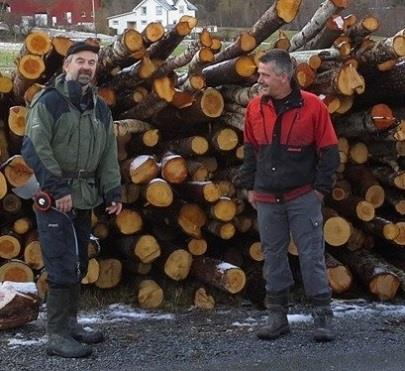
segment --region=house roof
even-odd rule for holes
[[[188,10],[192,10],[196,11],[199,9],[196,6],[189,2],[190,1],[185,0],[186,5],[187,3],[187,8]]]
[[[173,1],[173,5],[169,4],[167,0],[154,0],[155,2],[164,8],[169,11],[172,11],[177,9],[176,5],[178,1]],[[115,15],[107,17],[107,19],[111,19],[118,18],[122,16],[129,15],[135,12],[145,1],[141,1],[138,5],[133,8],[132,11]],[[186,4],[188,10],[193,10],[197,12],[198,8],[186,0],[184,0]]]
[[[176,10],[176,7],[171,5],[165,0],[154,0],[166,9],[169,10]]]

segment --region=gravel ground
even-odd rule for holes
[[[336,342],[319,344],[312,341],[310,334],[312,323],[309,316],[302,307],[292,307],[290,311],[292,333],[275,341],[261,341],[255,338],[255,330],[266,322],[266,313],[245,304],[236,308],[222,307],[210,312],[187,310],[176,312],[146,312],[123,306],[112,306],[94,313],[81,313],[81,320],[85,325],[92,324],[96,320],[98,327],[102,326],[108,337],[104,343],[94,346],[94,353],[87,359],[64,359],[46,356],[43,345],[45,341],[43,312],[38,320],[18,329],[2,332],[0,338],[0,370],[175,370],[365,370],[370,371],[405,370],[405,303],[390,306],[362,301],[337,301],[333,304],[337,334]]]

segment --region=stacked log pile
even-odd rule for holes
[[[337,295],[350,289],[354,275],[360,276],[372,294],[381,300],[392,299],[403,281],[400,264],[393,265],[400,257],[385,261],[376,251],[383,252],[386,245],[400,251],[405,242],[404,158],[405,154],[405,31],[377,40],[370,35],[378,30],[379,20],[371,16],[358,20],[355,15],[339,15],[348,6],[349,0],[325,0],[308,23],[290,39],[279,28],[295,19],[302,0],[276,0],[256,23],[229,45],[221,47],[221,40],[204,30],[179,56],[172,53],[197,24],[196,18],[185,16],[168,32],[152,22],[142,34],[129,28],[112,44],[102,48],[97,76],[99,93],[113,112],[123,184],[123,213],[111,219],[98,209],[93,213],[93,234],[99,239],[89,244],[90,266],[83,284],[106,288],[116,287],[124,276],[134,278],[139,305],[146,308],[159,307],[165,298],[164,281],[185,282],[195,289],[194,304],[202,308],[213,308],[212,286],[233,294],[244,292],[253,300],[262,301],[264,292],[261,272],[263,259],[257,228],[255,212],[247,202],[244,191],[231,182],[243,159],[243,137],[244,114],[249,100],[260,93],[257,77],[258,59],[269,46],[261,43],[278,30],[280,35],[272,47],[287,49],[295,60],[297,82],[303,88],[319,95],[329,109],[338,134],[341,161],[332,195],[326,199],[324,233],[328,248],[327,264],[330,284]],[[26,183],[33,174],[19,154],[28,105],[35,94],[58,73],[70,41],[64,37],[49,38],[45,33],[32,33],[21,51],[14,77],[5,83],[0,79],[3,124],[0,128],[0,209],[1,221],[0,252],[0,280],[30,281],[36,277],[40,293],[44,292],[46,277],[43,267],[31,204],[18,198],[11,190]],[[292,240],[289,251],[293,255],[300,255]]]

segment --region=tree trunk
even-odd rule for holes
[[[292,52],[302,47],[317,34],[322,30],[327,21],[332,15],[336,14],[342,10],[347,6],[347,1],[341,1],[325,0],[319,7],[312,17],[304,27],[297,33],[291,38],[291,45],[288,51]]]

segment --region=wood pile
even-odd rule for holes
[[[257,228],[255,212],[248,203],[244,191],[236,187],[232,180],[243,160],[243,135],[244,115],[248,101],[261,92],[257,82],[257,67],[260,56],[270,48],[282,48],[290,51],[296,65],[295,78],[301,87],[320,96],[331,114],[338,135],[341,161],[332,195],[326,199],[324,233],[328,248],[327,263],[329,280],[334,293],[341,294],[349,290],[355,277],[360,277],[371,293],[381,300],[392,299],[405,284],[399,252],[405,244],[405,156],[405,29],[389,37],[375,39],[372,34],[378,32],[379,20],[371,15],[359,20],[355,15],[340,15],[349,5],[349,0],[325,0],[305,26],[290,39],[280,28],[294,20],[299,11],[302,0],[276,0],[248,31],[244,32],[231,44],[223,47],[219,38],[203,30],[194,41],[183,42],[197,24],[197,19],[185,15],[170,31],[165,32],[160,24],[152,23],[141,33],[129,28],[111,44],[102,48],[97,76],[99,93],[112,110],[119,151],[118,155],[123,179],[123,213],[111,219],[98,209],[93,214],[93,234],[99,239],[89,244],[89,271],[82,284],[114,289],[125,277],[134,281],[139,305],[145,308],[154,308],[171,299],[165,295],[165,281],[184,282],[195,290],[193,301],[198,308],[215,307],[214,287],[232,294],[243,293],[254,301],[263,302],[264,288],[261,272],[263,259]],[[60,71],[64,54],[72,41],[62,36],[51,38],[44,32],[34,32],[28,36],[17,60],[17,68],[11,80],[0,75],[1,110],[3,123],[0,127],[0,223],[0,280],[30,281],[37,280],[40,293],[44,294],[46,280],[31,203],[18,198],[11,190],[28,182],[32,173],[19,154],[28,106],[34,95]],[[381,255],[387,245],[399,253],[388,262]],[[265,40],[278,31],[279,36],[274,45],[263,44]],[[180,55],[172,53],[182,43],[188,45]],[[295,244],[291,240],[290,255],[299,255]]]

